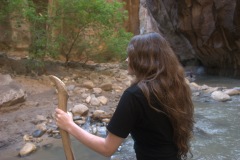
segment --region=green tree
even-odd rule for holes
[[[131,33],[125,31],[123,27],[128,13],[123,8],[124,4],[114,0],[110,2],[106,2],[106,0],[53,0],[47,6],[46,4],[31,0],[16,0],[12,1],[8,1],[8,11],[14,13],[14,15],[18,15],[19,23],[23,23],[23,21],[27,21],[30,23],[31,35],[31,44],[29,50],[30,57],[36,59],[43,60],[46,56],[56,57],[63,54],[66,63],[76,58],[84,61],[91,60],[99,61],[118,60],[126,56],[126,47],[129,40],[132,35]]]

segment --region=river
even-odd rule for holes
[[[190,160],[240,160],[240,96],[233,96],[231,101],[223,102],[217,102],[212,100],[208,97],[204,97],[194,100],[195,110],[195,118],[194,137],[191,143],[192,152],[193,156]],[[106,158],[96,153],[85,147],[79,143],[72,137],[72,143],[76,159],[81,160],[135,160],[134,150],[132,149],[133,143],[131,137],[127,138],[117,152],[110,158]],[[61,140],[57,139],[56,138],[50,146],[44,147],[39,148],[36,152],[26,157],[20,158],[22,160],[38,160],[42,159],[51,160],[65,160],[65,156],[62,147]],[[201,85],[205,84],[212,87],[228,87],[226,88],[240,87],[240,80],[227,78],[223,78],[211,76],[205,77],[198,77],[196,81],[197,84]],[[1,160],[15,160],[20,159],[18,157],[6,154],[5,156],[1,155]]]

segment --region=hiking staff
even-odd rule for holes
[[[67,101],[69,96],[67,92],[65,84],[58,78],[56,76],[50,75],[50,79],[54,84],[55,85],[58,92],[58,108],[64,111],[65,112],[67,112]],[[60,128],[60,132],[62,139],[63,146],[66,158],[66,160],[75,160],[72,149],[70,139],[68,132],[65,131]],[[56,119],[59,117],[55,117]]]

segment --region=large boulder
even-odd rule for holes
[[[8,107],[18,103],[20,103],[25,101],[27,96],[24,91],[19,84],[18,84],[14,81],[12,79],[10,75],[4,75],[0,74],[0,93],[0,109],[4,107]]]

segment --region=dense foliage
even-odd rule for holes
[[[123,27],[128,13],[123,8],[124,4],[114,0],[110,2],[106,2],[106,0],[53,0],[48,2],[29,0],[4,0],[1,5],[3,9],[0,12],[0,21],[3,21],[7,16],[16,20],[19,27],[24,24],[28,23],[31,35],[31,43],[29,49],[29,57],[40,60],[44,60],[45,57],[55,57],[64,56],[66,63],[76,59],[84,61],[91,60],[99,61],[116,60],[126,57],[126,46],[132,34],[125,31]]]

